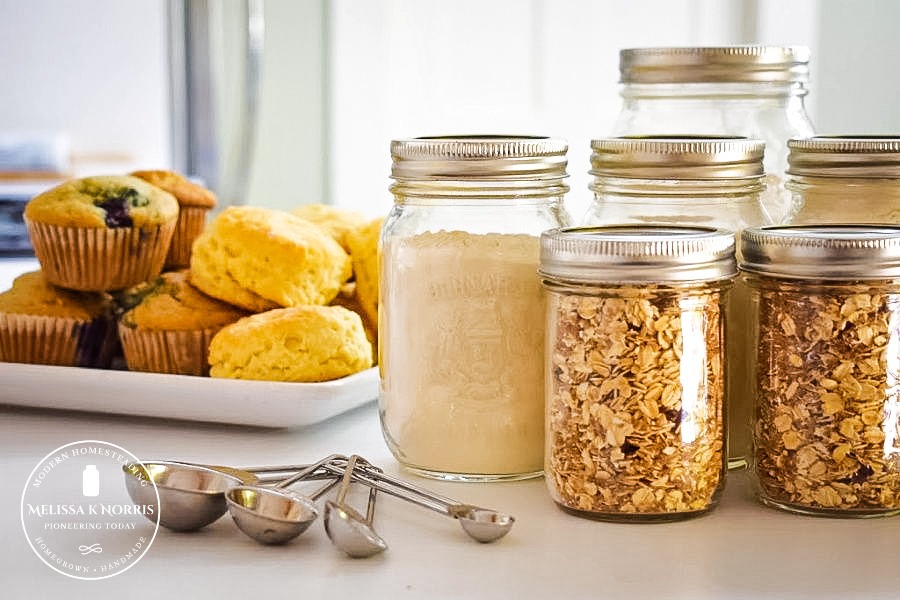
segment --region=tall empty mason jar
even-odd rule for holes
[[[733,137],[693,137],[689,136],[647,137],[636,136],[593,140],[591,161],[593,180],[594,201],[583,220],[582,225],[655,224],[716,227],[738,232],[744,228],[772,224],[771,219],[762,206],[761,197],[764,186],[763,156],[765,145],[762,141]],[[729,466],[736,469],[745,466],[750,443],[750,401],[748,317],[749,295],[745,285],[738,281],[728,299],[725,367],[728,373],[727,413]]]
[[[789,139],[807,137],[813,135],[813,126],[804,105],[809,75],[809,48],[749,45],[744,46],[702,47],[635,48],[620,50],[620,92],[623,105],[610,135],[658,135],[663,134],[736,135],[763,140],[766,144],[765,167],[768,182],[765,203],[774,223],[785,223],[789,208],[789,195],[782,186],[787,164],[787,143]]]
[[[422,475],[457,480],[501,480],[539,476],[543,470],[544,418],[543,376],[544,302],[537,272],[540,252],[539,236],[545,230],[569,224],[564,207],[567,144],[562,140],[542,137],[458,136],[397,140],[391,143],[394,206],[383,227],[381,245],[381,306],[379,355],[381,374],[380,415],[384,437],[392,453],[405,468]]]

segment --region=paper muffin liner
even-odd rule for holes
[[[64,288],[83,291],[110,291],[123,289],[151,279],[161,272],[176,225],[175,221],[152,229],[124,228],[88,228],[51,225],[26,220],[33,247],[46,279],[50,282]]]
[[[208,349],[212,338],[220,328],[178,331],[166,330],[150,330],[134,329],[120,323],[118,328],[128,370],[159,373],[204,376],[209,374]]]
[[[170,269],[187,268],[190,264],[191,250],[194,241],[204,229],[210,208],[189,206],[181,206],[178,219],[165,262],[165,268]]]
[[[0,314],[0,361],[61,366],[95,367],[104,368],[108,367],[113,357],[118,342],[112,322],[104,318],[88,321],[71,318],[16,314]]]

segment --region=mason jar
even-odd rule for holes
[[[580,516],[609,521],[669,521],[702,515],[717,505],[726,475],[724,398],[725,389],[724,298],[736,270],[733,232],[722,229],[657,225],[624,225],[556,229],[543,234],[540,272],[547,299],[545,369],[546,423],[545,477],[551,497],[562,509]]]
[[[868,225],[812,225],[743,230],[742,236],[743,256],[740,268],[753,290],[754,352],[754,419],[752,471],[761,503],[791,512],[832,517],[868,517],[900,514],[900,389],[897,382],[900,369],[900,227]]]
[[[727,229],[737,233],[744,228],[773,224],[773,217],[766,212],[761,200],[764,187],[764,141],[735,137],[657,136],[653,137],[628,136],[592,140],[591,172],[594,201],[581,223],[587,225],[638,223],[642,224],[699,225]],[[726,306],[728,328],[726,368],[728,372],[727,412],[729,466],[736,469],[745,467],[750,445],[750,396],[748,319],[749,297],[746,287],[737,281]]]
[[[544,230],[570,224],[564,206],[567,144],[563,140],[543,137],[459,136],[396,140],[391,143],[394,206],[383,226],[381,242],[381,308],[379,325],[381,385],[379,407],[383,434],[392,453],[403,466],[419,475],[458,480],[502,480],[540,476],[543,466],[543,328],[544,302],[537,273],[540,250],[539,236]]]
[[[633,48],[620,50],[620,79],[621,109],[611,132],[612,136],[676,134],[736,135],[763,140],[766,144],[765,168],[767,185],[764,201],[774,223],[784,223],[788,216],[790,195],[784,190],[783,181],[787,165],[787,140],[813,136],[813,126],[804,104],[808,90],[810,53],[808,47],[746,46],[701,47]]]
[[[795,224],[859,223],[900,224],[900,136],[817,136],[809,139],[793,139],[789,141],[788,172],[786,186],[792,195],[790,223]]]

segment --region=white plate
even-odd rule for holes
[[[292,383],[227,379],[108,370],[23,364],[0,362],[0,404],[121,414],[268,427],[299,427],[317,423],[371,401],[377,397],[379,383],[377,367],[337,380],[318,383]]]

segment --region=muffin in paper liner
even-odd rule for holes
[[[64,288],[83,291],[107,291],[123,289],[155,277],[162,271],[176,225],[174,221],[152,228],[105,228],[61,226],[35,222],[25,218],[36,256],[48,281]]]
[[[165,269],[172,270],[189,266],[193,242],[201,233],[205,225],[207,214],[217,205],[217,198],[214,192],[172,170],[139,170],[129,174],[151,184],[174,196],[180,208],[175,233],[165,263]]]
[[[211,209],[204,207],[181,206],[179,216],[165,261],[165,268],[170,269],[189,267],[193,242],[202,232],[206,224],[206,218]]]
[[[0,313],[0,361],[46,365],[108,368],[115,355],[118,344],[113,320],[103,317],[87,320],[65,317],[6,313]]]
[[[209,375],[209,366],[207,361],[209,344],[214,335],[219,331],[220,327],[194,330],[153,330],[132,328],[119,323],[119,334],[128,369],[134,371],[187,375],[205,376]]]

